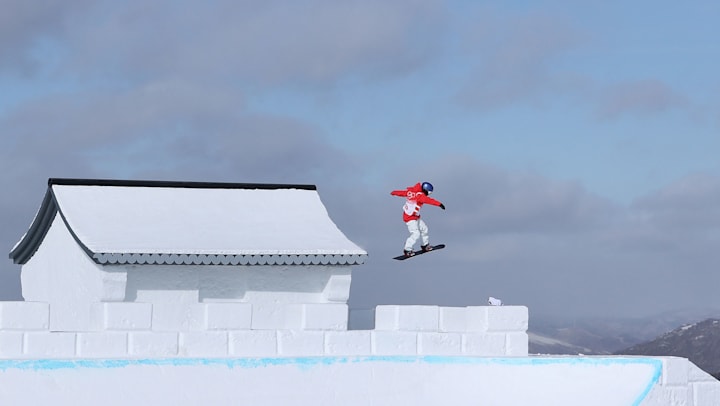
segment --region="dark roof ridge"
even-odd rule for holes
[[[316,185],[306,184],[281,184],[259,183],[207,182],[179,181],[145,180],[129,180],[107,179],[90,179],[68,178],[48,178],[48,186],[57,185],[84,186],[117,186],[142,187],[192,188],[213,189],[290,189],[317,190]]]

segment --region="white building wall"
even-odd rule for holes
[[[149,302],[163,302],[172,301],[167,296],[169,291],[185,292],[188,300],[195,302],[240,302],[260,304],[271,303],[346,303],[349,297],[351,277],[351,268],[347,266],[304,266],[300,265],[286,266],[181,265],[117,265],[106,267],[110,269],[116,268],[127,274],[127,286],[126,301]]]
[[[138,265],[99,265],[92,261],[75,240],[60,216],[56,215],[39,249],[21,269],[22,297],[28,302],[45,303],[49,308],[46,322],[50,331],[84,332],[102,330],[118,320],[107,320],[102,312],[113,311],[102,304],[116,302],[132,302],[153,305],[150,315],[152,329],[156,331],[198,331],[206,329],[208,324],[223,327],[266,329],[307,328],[326,328],[323,320],[328,317],[333,329],[347,329],[347,307],[351,278],[351,267],[342,265],[302,266]],[[244,306],[244,316],[230,320],[235,316],[224,316],[202,305],[210,303],[239,303],[252,304],[254,311]],[[318,304],[328,305],[323,307],[304,308]],[[294,309],[287,308],[286,304],[297,304]],[[5,316],[6,327],[13,323]],[[30,315],[30,320],[42,320],[36,316]],[[148,321],[138,321],[140,327]],[[302,321],[296,318],[297,313],[302,316]]]
[[[126,275],[122,272],[108,272],[93,262],[75,241],[59,215],[57,215],[38,250],[28,262],[23,265],[21,272],[22,294],[24,299],[29,302],[43,302],[51,305],[49,316],[49,330],[54,331],[92,331],[98,329],[100,318],[95,312],[95,307],[91,304],[107,301],[120,301],[124,300]]]

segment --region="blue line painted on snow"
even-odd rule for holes
[[[607,358],[585,357],[561,357],[557,358],[533,357],[502,358],[488,357],[456,356],[328,356],[309,357],[274,357],[252,358],[158,358],[136,359],[82,359],[74,360],[52,359],[22,360],[0,360],[0,370],[15,369],[49,370],[64,369],[93,368],[99,369],[110,368],[121,368],[131,366],[184,366],[217,365],[226,366],[230,368],[252,368],[288,365],[309,366],[373,362],[402,363],[452,364],[525,366],[532,365],[585,365],[600,366],[642,364],[652,365],[660,374],[662,363],[661,359],[645,358],[629,358],[617,357]]]
[[[400,363],[404,364],[417,363],[451,365],[541,366],[548,365],[608,366],[627,365],[650,365],[653,369],[653,374],[645,387],[632,406],[638,406],[645,399],[652,389],[659,381],[662,370],[662,360],[651,358],[626,358],[620,357],[606,358],[584,357],[561,357],[557,358],[533,357],[503,358],[460,356],[372,356],[334,357],[323,356],[319,357],[275,357],[253,358],[159,358],[137,359],[87,359],[71,360],[49,359],[27,360],[0,360],[0,371],[5,371],[10,369],[39,371],[71,369],[109,369],[139,366],[170,366],[174,367],[197,366],[223,366],[229,368],[262,368],[280,366],[295,366],[302,369],[309,369],[316,366],[357,363]]]
[[[633,404],[633,406],[639,406],[641,402],[645,399],[655,385],[659,382],[662,371],[662,362],[656,359],[648,361],[656,361],[656,364],[654,366],[653,375],[645,388],[638,398]]]

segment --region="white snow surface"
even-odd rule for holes
[[[367,253],[348,239],[331,220],[316,190],[299,189],[241,189],[157,187],[52,185],[53,191],[61,213],[74,234],[93,253],[117,253],[247,255],[366,255]]]

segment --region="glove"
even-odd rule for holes
[[[439,207],[444,210],[445,210],[445,208],[444,204],[441,203]]]

